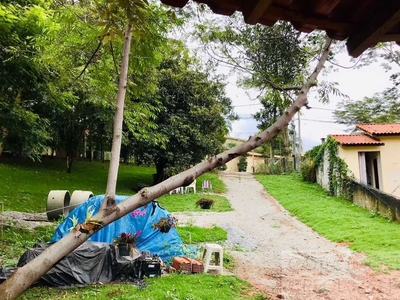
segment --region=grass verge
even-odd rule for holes
[[[232,209],[229,202],[227,198],[223,196],[212,194],[173,194],[171,195],[165,195],[159,198],[158,199],[160,205],[166,209],[171,212],[187,212],[191,211],[214,212],[218,212],[231,211]],[[196,201],[201,198],[206,198],[214,200],[213,206],[209,209],[201,209],[200,207],[196,207]]]
[[[0,237],[0,259],[3,265],[15,265],[18,261],[19,257],[25,252],[27,248],[32,247],[35,243],[40,242],[49,242],[55,230],[55,226],[45,226],[37,227],[34,229],[28,229],[18,228],[10,222],[2,227],[2,234]]]
[[[173,300],[178,299],[194,300],[215,299],[225,300],[242,299],[257,300],[268,299],[266,295],[260,294],[256,294],[250,284],[233,276],[215,276],[207,274],[190,275],[180,274],[174,274],[158,278],[146,279],[144,284],[140,289],[135,285],[127,283],[100,285],[93,285],[82,288],[61,289],[51,288],[32,288],[19,298],[24,300],[39,299],[47,300],[58,299],[77,299],[118,300],[145,299],[152,299],[156,300],[161,299]]]
[[[328,196],[326,191],[318,185],[302,181],[300,177],[293,175],[282,176],[268,175],[257,175],[256,177],[263,185],[270,195],[280,202],[290,213],[322,235],[334,242],[344,242],[349,243],[349,247],[353,250],[365,253],[367,256],[365,263],[375,268],[386,266],[392,269],[400,269],[400,223],[395,222],[391,222],[375,213],[361,208],[346,200],[335,197]]]
[[[211,228],[204,228],[196,226],[177,226],[177,230],[183,242],[187,244],[194,244],[206,242],[224,242],[227,238],[227,232],[220,227],[215,226]]]

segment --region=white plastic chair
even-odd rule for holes
[[[175,193],[176,194],[182,194],[183,192],[183,187],[179,187],[175,189],[174,189],[169,192],[170,195]]]
[[[191,184],[185,187],[184,186],[184,191],[185,193],[189,193],[190,189],[192,189],[194,194],[195,192],[196,194],[196,178]]]

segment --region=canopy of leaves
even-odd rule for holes
[[[389,72],[393,72],[390,78],[396,88],[400,85],[400,70],[399,72],[400,64],[400,51],[397,44],[393,42],[387,43],[378,43],[376,47],[367,49],[363,55],[358,59],[356,63],[358,67],[362,67],[373,63],[380,62],[382,67]]]
[[[224,25],[216,24],[207,24],[198,26],[198,34],[205,43],[209,46],[207,50],[211,57],[216,60],[232,67],[237,70],[244,72],[241,82],[247,86],[262,88],[283,89],[289,85],[294,85],[301,82],[301,75],[307,65],[309,54],[302,49],[300,35],[294,30],[292,26],[286,23],[280,23],[271,27],[261,26],[263,25],[250,26],[244,23],[238,15],[234,18],[230,19]]]
[[[218,153],[221,149],[228,131],[224,117],[232,120],[236,118],[232,113],[231,100],[225,96],[224,85],[219,78],[213,78],[196,63],[179,44],[171,42],[171,49],[164,59],[159,70],[160,76],[158,98],[162,105],[160,112],[156,115],[156,122],[159,128],[154,132],[162,135],[165,142],[155,146],[148,143],[142,143],[136,148],[135,155],[141,161],[151,160],[156,164],[158,176],[163,176],[165,171],[169,170],[168,176],[180,169],[199,162],[207,156]]]
[[[0,55],[2,66],[0,70],[0,140],[8,150],[37,158],[46,146],[65,152],[73,158],[79,152],[84,153],[83,142],[86,139],[88,145],[104,150],[108,148],[111,136],[118,76],[123,42],[122,37],[125,24],[132,23],[133,38],[128,82],[129,86],[125,110],[125,132],[136,137],[149,138],[149,130],[154,131],[156,126],[155,119],[158,103],[148,99],[154,99],[158,82],[157,68],[161,61],[163,49],[167,44],[167,34],[171,27],[181,23],[165,9],[157,5],[150,5],[143,1],[59,1],[33,0],[19,1],[27,6],[13,4],[0,4]],[[158,135],[152,135],[153,140],[158,139]]]
[[[322,34],[316,33],[305,35],[298,32],[288,23],[279,22],[270,27],[258,25],[251,26],[244,23],[241,16],[237,15],[234,17],[221,22],[212,21],[198,26],[197,34],[206,45],[205,49],[212,59],[221,64],[229,66],[239,74],[239,84],[258,93],[257,97],[263,106],[258,113],[253,115],[257,121],[259,130],[264,130],[274,123],[277,119],[294,100],[309,74],[312,62],[319,57],[325,40]],[[276,149],[281,149],[278,153],[288,155],[290,151],[289,135],[286,129],[271,143],[270,155],[274,154]],[[314,82],[321,102],[329,102],[329,94],[341,95],[336,87],[337,83]]]
[[[35,61],[38,54],[34,41],[34,37],[42,32],[46,22],[45,5],[41,6],[33,5],[41,3],[38,1],[21,1],[21,5],[8,3],[0,4],[0,104],[0,143],[4,143],[4,147],[18,154],[35,158],[44,148],[48,137],[46,129],[47,120],[38,115],[34,106],[36,101],[45,97],[47,72],[43,66]]]
[[[354,101],[355,100],[345,99],[337,104],[338,109],[334,111],[334,115],[336,122],[350,126],[352,130],[356,124],[371,123],[389,123],[400,122],[400,105],[398,89],[392,88],[386,90],[382,93],[376,94],[371,97],[366,97],[362,100]]]

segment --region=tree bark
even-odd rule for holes
[[[67,172],[68,174],[72,173],[73,156],[71,153],[67,153],[67,159],[66,157],[67,167]]]
[[[117,96],[116,101],[116,108],[114,117],[113,138],[110,161],[107,185],[106,190],[106,194],[109,199],[113,199],[115,202],[115,197],[119,165],[122,136],[123,114],[124,107],[124,103],[127,87],[127,81],[130,49],[131,45],[132,31],[132,26],[129,22],[125,30],[125,35],[120,74],[119,75],[119,83]]]
[[[248,141],[241,145],[236,146],[226,151],[208,159],[187,170],[164,181],[154,186],[145,188],[117,205],[115,210],[108,214],[106,214],[101,210],[92,218],[100,221],[103,227],[118,219],[132,211],[144,205],[178,187],[188,185],[193,182],[195,178],[219,166],[223,165],[229,161],[258,147],[275,136],[286,127],[295,114],[304,106],[308,104],[307,95],[311,87],[315,85],[316,80],[328,56],[331,39],[327,39],[323,52],[315,69],[301,90],[296,100],[274,124],[258,135],[249,137]],[[52,245],[41,254],[26,265],[16,270],[0,287],[0,293],[1,299],[12,300],[19,296],[49,270],[53,265],[66,256],[84,242],[100,228],[86,233],[78,229],[84,224],[80,224],[58,242]]]

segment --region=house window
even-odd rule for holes
[[[376,188],[376,189],[380,189],[381,185],[380,174],[381,170],[380,163],[380,154],[379,150],[374,152],[359,152],[359,160],[360,180],[362,183],[370,185]]]

